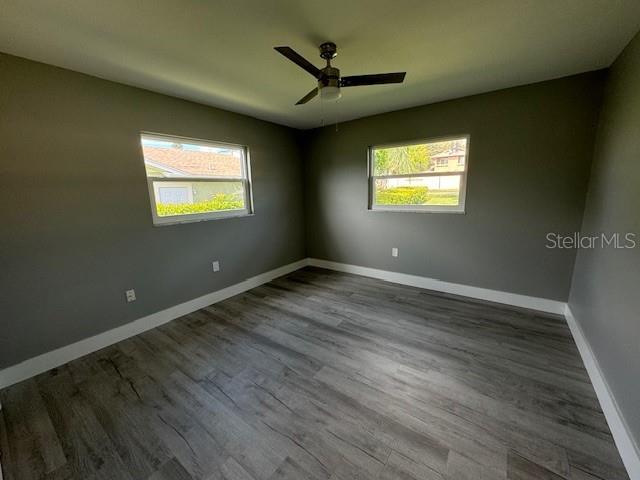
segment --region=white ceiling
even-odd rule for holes
[[[108,79],[247,114],[291,126],[309,128],[328,123],[607,67],[640,28],[640,0],[171,0],[0,0],[0,51],[56,65]],[[272,46],[289,45],[318,66],[323,66],[316,47],[327,39],[338,44],[338,56],[334,62],[343,75],[407,71],[405,84],[347,88],[338,104],[321,105],[318,99],[302,107],[293,104],[316,85],[312,77],[277,53]]]

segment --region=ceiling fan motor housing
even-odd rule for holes
[[[321,68],[322,74],[318,81],[318,87],[321,88],[329,86],[334,87],[340,87],[340,70],[333,67],[328,66],[322,69]]]
[[[335,58],[337,55],[337,47],[335,43],[331,42],[325,42],[319,46],[320,51],[320,55],[322,59],[329,60]]]

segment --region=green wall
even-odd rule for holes
[[[550,250],[545,247],[547,232],[574,232],[580,227],[590,165],[604,72],[586,74],[374,116],[306,133],[306,197],[307,253],[312,257],[434,278],[456,283],[563,301],[568,297],[575,254],[573,250]],[[384,212],[367,211],[367,146],[449,136],[470,134],[468,182],[465,214]],[[391,247],[399,247],[399,258],[391,258]]]
[[[640,443],[640,301],[638,293],[640,285],[640,33],[626,48],[613,65],[608,78],[604,103],[599,126],[593,166],[581,233],[586,236],[619,233],[635,233],[636,248],[628,249],[600,248],[579,251],[575,268],[569,304],[573,314],[582,328],[628,426],[629,430],[635,438],[637,450]]]
[[[270,123],[11,56],[0,54],[0,280],[1,288],[0,368],[107,330],[305,257],[302,197],[302,163],[295,131]],[[146,131],[248,145],[251,152],[255,216],[153,228],[139,133]],[[134,287],[139,300],[126,304],[124,291]],[[214,275],[210,262],[220,259],[222,271]]]

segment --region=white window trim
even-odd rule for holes
[[[467,179],[469,166],[470,146],[470,134],[461,134],[442,137],[435,137],[426,139],[388,144],[372,145],[368,147],[368,210],[375,212],[395,212],[418,213],[444,213],[465,214]],[[374,164],[373,153],[374,149],[388,148],[402,146],[409,146],[455,140],[466,138],[466,152],[463,171],[439,172],[427,172],[416,174],[392,175],[374,176]],[[431,176],[460,176],[459,205],[375,205],[375,180],[379,179],[402,178],[413,178],[428,177]]]
[[[180,224],[249,216],[253,216],[253,203],[249,147],[242,145],[229,143],[147,132],[143,131],[140,135],[140,139],[145,138],[155,139],[161,141],[174,141],[217,147],[225,147],[242,150],[243,154],[241,159],[242,177],[146,177],[147,181],[153,225],[160,226]],[[154,182],[198,182],[196,181],[211,182],[219,182],[240,181],[243,185],[245,208],[239,209],[209,212],[197,214],[186,214],[167,216],[157,216]],[[142,159],[144,165],[144,151],[141,144]]]

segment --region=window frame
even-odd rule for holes
[[[368,199],[368,211],[377,212],[433,213],[443,213],[466,214],[466,191],[467,189],[471,138],[470,134],[460,134],[440,137],[432,137],[424,139],[373,145],[367,147]],[[388,148],[449,141],[466,139],[465,167],[463,171],[441,172],[425,172],[416,174],[382,175],[374,176],[374,150]],[[460,176],[459,205],[375,205],[375,181],[379,179],[431,177],[430,176],[440,177],[445,176]]]
[[[139,135],[141,152],[149,196],[153,225],[158,226],[171,225],[250,216],[254,215],[249,147],[245,145],[180,136],[141,131]],[[147,177],[142,141],[144,137],[161,141],[177,141],[174,143],[186,143],[205,146],[238,149],[242,150],[241,167],[241,177]],[[168,182],[172,183],[185,182],[238,182],[242,182],[244,194],[243,196],[245,208],[240,209],[217,211],[194,214],[186,214],[166,216],[158,216],[153,182]]]

